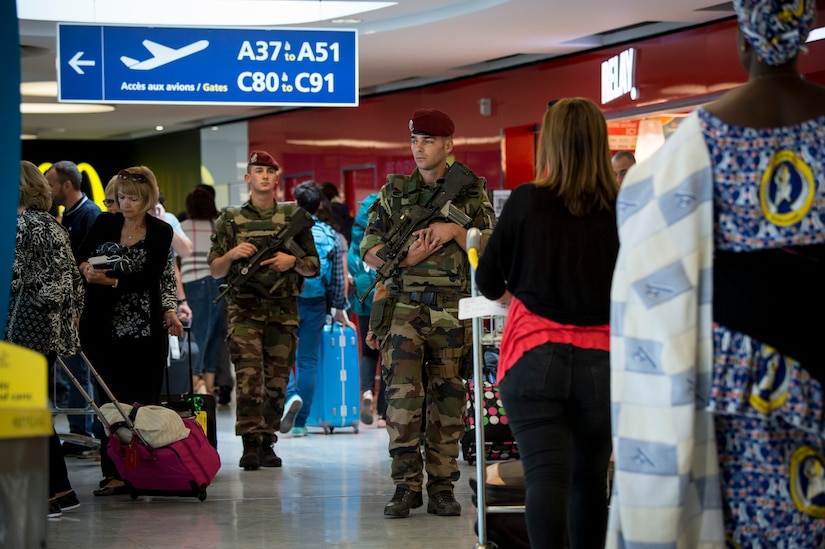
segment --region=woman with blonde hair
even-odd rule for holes
[[[502,340],[497,377],[505,410],[521,454],[526,486],[526,521],[531,548],[562,547],[568,531],[570,549],[600,547],[604,542],[607,517],[607,474],[610,452],[609,293],[618,244],[614,210],[618,186],[612,171],[605,118],[597,106],[585,98],[560,99],[545,114],[538,146],[536,182],[517,186],[507,201],[480,261],[476,277],[480,292],[490,299],[511,303]]]
[[[15,255],[12,268],[11,292],[3,340],[23,346],[44,355],[51,369],[58,355],[75,355],[79,349],[77,322],[83,308],[84,290],[71,248],[68,231],[49,214],[52,203],[50,187],[45,177],[34,164],[22,160],[21,165]],[[49,441],[49,518],[58,518],[63,511],[78,508],[80,503],[70,484],[59,438],[54,432]]]
[[[115,189],[119,212],[101,212],[78,251],[79,268],[87,283],[86,304],[80,323],[82,345],[84,350],[118,400],[128,403],[152,404],[159,403],[164,370],[167,362],[168,334],[183,336],[183,327],[177,316],[177,300],[171,252],[172,228],[167,223],[148,214],[158,201],[158,186],[153,172],[143,165],[119,171]],[[101,447],[103,480],[94,495],[103,496],[128,493],[128,489],[118,477],[116,468],[106,452],[108,438],[104,436]],[[104,265],[93,265],[90,259],[104,257]],[[108,402],[106,395],[99,392],[102,403]]]

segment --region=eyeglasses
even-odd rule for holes
[[[149,183],[148,178],[144,175],[140,173],[132,173],[126,170],[122,170],[117,173],[119,179],[125,180],[130,179],[134,182],[139,183]]]
[[[112,206],[115,202],[115,200],[113,199],[105,199],[104,198],[103,203],[107,208]]]

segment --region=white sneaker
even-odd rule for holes
[[[287,400],[284,407],[284,411],[279,428],[279,432],[285,434],[290,433],[293,427],[296,416],[302,406],[303,402],[300,396],[296,394]]]
[[[360,410],[360,418],[361,422],[367,425],[371,425],[373,422],[372,403],[373,399],[373,392],[369,390],[365,390],[362,395]]]

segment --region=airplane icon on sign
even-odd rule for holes
[[[147,39],[141,42],[154,57],[141,61],[125,56],[121,56],[120,60],[130,69],[135,70],[150,70],[159,67],[201,51],[208,47],[209,43],[207,40],[200,40],[177,49],[165,46]]]

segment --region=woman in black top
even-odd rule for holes
[[[479,290],[488,298],[511,303],[503,335],[498,375],[502,399],[522,458],[526,484],[526,517],[531,548],[562,547],[567,530],[571,548],[603,547],[607,516],[607,470],[611,448],[610,429],[609,326],[610,288],[618,244],[614,207],[618,188],[611,166],[605,119],[598,107],[587,99],[572,98],[559,100],[546,112],[539,143],[536,182],[514,188],[479,263],[476,278]]]
[[[83,349],[117,399],[125,403],[155,404],[159,402],[162,382],[168,349],[168,334],[183,336],[183,328],[177,317],[177,302],[171,253],[172,227],[147,213],[158,201],[158,188],[154,174],[147,167],[139,166],[119,172],[115,190],[119,208],[118,213],[100,213],[77,254],[80,270],[87,283],[86,303],[80,323],[80,336]],[[112,495],[128,492],[107,454],[108,437],[104,436],[101,447],[101,467],[104,478],[94,495]],[[89,259],[103,256],[109,260],[105,268],[94,268]],[[101,403],[108,402],[107,395],[100,393]]]

